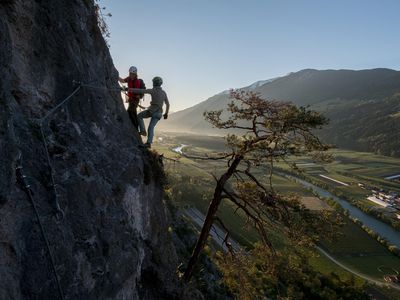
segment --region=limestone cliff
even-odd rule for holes
[[[166,210],[162,200],[161,169],[155,155],[139,149],[139,138],[128,118],[117,90],[117,74],[106,45],[99,30],[93,0],[1,0],[0,6],[0,299],[56,299],[61,298],[56,277],[65,299],[169,299],[177,297],[175,276],[176,262],[175,252],[168,236]],[[21,165],[38,211],[38,219],[16,168]],[[79,86],[75,81],[85,82],[100,88],[83,86],[62,106],[51,115],[44,117]],[[54,259],[55,272],[38,222],[40,218]],[[46,152],[44,140],[49,148]]]

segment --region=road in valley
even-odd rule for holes
[[[226,235],[226,231],[222,229],[217,225],[214,224],[211,229],[210,234],[214,241],[227,253],[228,249],[224,241]],[[190,217],[192,221],[201,228],[203,225],[205,219],[205,215],[201,213],[198,209],[194,208],[189,208],[185,210],[185,214]],[[235,251],[239,251],[241,247],[240,246],[236,241],[231,238],[228,238],[228,242],[230,243],[232,247]]]

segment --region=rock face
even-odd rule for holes
[[[162,199],[162,170],[155,155],[139,149],[139,138],[125,112],[119,92],[103,88],[117,89],[117,75],[107,47],[98,28],[93,0],[2,0],[0,6],[0,299],[61,299],[57,283],[58,277],[64,299],[168,299],[177,297],[177,286],[175,278],[176,256],[167,231],[168,226],[165,206]],[[32,197],[38,212],[37,216],[23,184],[16,174],[20,154],[26,181],[31,185]],[[73,80],[87,83],[101,88],[82,86],[70,100],[44,120],[46,115],[79,86]],[[54,259],[55,273],[38,221],[42,223]],[[47,159],[41,128],[47,144],[50,164]],[[57,213],[58,206],[64,215]]]

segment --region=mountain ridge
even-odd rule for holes
[[[392,107],[382,107],[386,114],[379,115],[380,123],[387,123],[388,128],[398,128],[387,116],[398,113],[396,104],[396,93],[400,93],[400,71],[384,68],[374,68],[376,69],[356,70],[343,69],[337,70],[330,69],[326,70],[305,69],[275,78],[257,86],[258,81],[248,86],[239,89],[248,91],[250,87],[255,86],[253,90],[265,98],[292,102],[301,106],[307,106],[325,113],[329,118],[333,118],[327,128],[331,136],[335,129],[344,125],[350,128],[352,123],[366,128],[368,133],[368,123],[363,124],[359,123],[355,115],[351,116],[346,112],[354,110],[357,106],[362,105],[367,118],[373,118],[374,110],[378,109],[375,102],[380,101],[387,106],[389,102]],[[228,93],[219,93],[191,107],[174,113],[167,122],[160,123],[160,129],[169,132],[185,132],[201,134],[225,134],[226,132],[213,128],[203,119],[203,112],[207,110],[217,110],[224,109],[230,101]],[[379,152],[383,154],[392,155],[394,150],[395,156],[400,155],[396,149],[387,149],[382,152],[379,148],[367,146],[366,151]],[[328,142],[339,141],[338,146],[344,146],[340,141],[340,135],[333,138],[325,136],[325,131],[321,131],[322,138]],[[375,132],[374,135],[388,135],[384,132]],[[359,145],[354,145],[349,148],[360,150]],[[360,134],[350,138],[357,140]],[[385,143],[385,139],[380,139],[380,143]],[[345,124],[338,124],[338,119]],[[346,120],[341,119],[346,114]]]

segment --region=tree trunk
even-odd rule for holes
[[[199,237],[190,259],[186,270],[183,277],[186,282],[190,281],[195,267],[198,261],[199,256],[205,245],[210,231],[214,221],[215,216],[222,199],[222,195],[223,189],[227,181],[228,181],[235,171],[240,162],[244,157],[238,154],[233,161],[227,172],[222,175],[217,182],[217,185],[215,189],[213,198],[210,203],[206,217]]]

